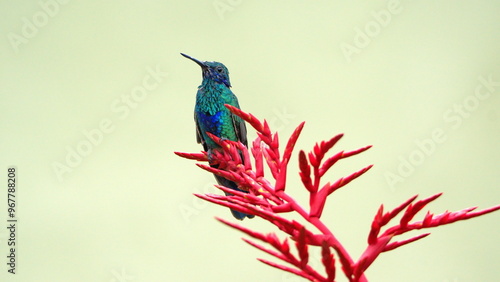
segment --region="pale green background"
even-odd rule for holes
[[[202,147],[195,142],[193,114],[195,91],[201,80],[200,67],[178,55],[181,51],[203,60],[221,61],[230,69],[233,88],[244,109],[269,120],[284,142],[295,126],[303,120],[308,122],[296,147],[309,150],[314,143],[344,131],[346,135],[335,150],[349,150],[373,143],[372,150],[339,164],[329,176],[333,180],[373,162],[373,170],[340,191],[329,201],[323,218],[356,258],[363,251],[372,217],[381,202],[391,208],[417,193],[423,196],[446,192],[430,209],[436,213],[478,205],[484,208],[500,203],[499,175],[500,145],[500,33],[500,1],[402,1],[386,26],[377,25],[374,14],[387,9],[388,1],[228,1],[70,1],[65,3],[44,0],[0,2],[0,96],[1,100],[0,125],[0,183],[5,187],[7,166],[14,165],[18,167],[18,272],[14,280],[1,259],[0,281],[302,281],[297,278],[259,263],[255,257],[267,257],[240,240],[242,234],[213,220],[214,215],[232,219],[228,210],[196,200],[191,193],[212,191],[213,177],[197,168],[193,162],[176,157],[172,151],[198,152]],[[432,230],[431,237],[381,256],[366,273],[371,281],[499,281],[500,212],[477,219]],[[54,163],[66,164],[67,148],[74,148],[86,140],[83,132],[94,130],[107,118],[114,127],[71,172],[63,174],[60,182],[53,168]],[[390,186],[384,175],[397,172],[402,160],[420,154],[415,141],[429,139],[434,130],[443,130],[446,140],[435,147],[403,182]],[[125,117],[111,109],[113,103],[142,84],[151,67],[169,74]],[[477,105],[459,125],[444,118],[449,112],[472,97],[481,77],[498,81],[492,94]],[[357,29],[373,28],[369,43],[350,57],[343,54],[342,45],[356,46]],[[295,154],[290,169],[288,192],[307,202],[296,173]],[[9,39],[15,34],[23,36],[24,18],[33,24],[33,16],[40,26],[16,48]],[[256,218],[242,223],[261,232],[275,229]],[[0,189],[1,227],[6,223],[6,188]],[[0,257],[7,256],[7,229],[0,228]],[[40,3],[48,3],[52,15],[46,15]],[[215,6],[228,8],[218,12]]]

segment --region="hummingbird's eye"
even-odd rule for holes
[[[222,71],[224,70],[220,67],[217,67],[216,70],[220,73],[224,72]]]

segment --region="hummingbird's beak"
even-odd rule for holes
[[[183,53],[179,53],[183,56],[195,62],[199,65],[204,69],[207,67],[204,62],[201,61],[190,56]]]

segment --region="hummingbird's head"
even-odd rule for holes
[[[210,80],[216,83],[224,84],[228,87],[231,87],[228,70],[222,63],[216,62],[203,62],[185,54],[181,53],[181,55],[197,63],[202,69],[203,80]]]

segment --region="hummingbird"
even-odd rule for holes
[[[197,142],[202,144],[209,157],[214,150],[221,150],[220,146],[211,139],[207,134],[208,132],[220,138],[243,143],[247,148],[247,132],[245,122],[239,117],[231,113],[223,104],[228,104],[237,108],[240,108],[237,97],[231,90],[231,86],[228,69],[221,62],[215,62],[201,61],[185,54],[181,53],[181,55],[197,63],[202,68],[202,83],[198,88],[194,112],[194,117],[196,128],[196,138]],[[248,193],[249,192],[239,189],[236,183],[225,178],[214,174],[218,184],[235,190]],[[242,220],[246,217],[251,218],[255,216],[231,209],[232,214],[237,220]],[[216,168],[217,165],[210,165]],[[226,192],[225,195],[232,195]]]

